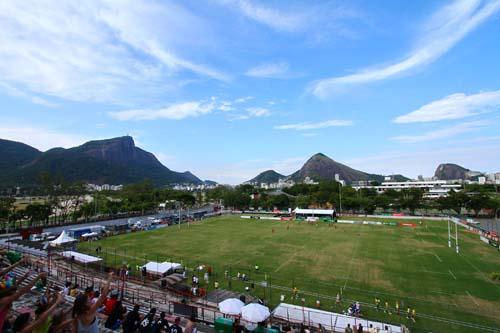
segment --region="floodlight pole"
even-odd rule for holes
[[[456,242],[456,252],[458,255],[459,251],[458,236],[458,224],[455,224],[456,234],[455,238]]]
[[[448,221],[448,245],[451,249],[451,236],[450,223],[450,219],[451,219],[449,216]]]

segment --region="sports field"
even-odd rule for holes
[[[235,277],[238,272],[248,274],[251,280],[260,281],[266,280],[274,287],[262,287],[259,283],[249,292],[265,298],[272,306],[278,304],[281,293],[286,296],[285,302],[299,304],[304,297],[307,306],[314,307],[316,300],[320,299],[322,309],[339,312],[346,309],[351,300],[362,301],[362,312],[365,317],[393,323],[404,323],[415,332],[489,332],[500,331],[500,283],[490,279],[490,272],[500,272],[500,253],[492,247],[480,242],[479,236],[460,229],[461,254],[457,255],[447,244],[447,222],[425,221],[414,228],[390,226],[337,224],[329,226],[325,222],[314,225],[292,221],[288,222],[242,219],[238,216],[224,216],[186,225],[169,227],[151,231],[126,234],[91,243],[80,243],[80,250],[95,254],[94,247],[101,245],[107,264],[120,266],[124,261],[133,266],[146,261],[178,261],[191,268],[201,265],[211,265],[215,274],[210,283],[211,289],[215,279],[222,287],[242,291],[247,284],[232,281],[230,285],[223,272]],[[416,324],[405,318],[407,306],[417,310]],[[343,299],[342,305],[335,305],[335,295],[342,289]],[[298,287],[299,299],[292,299],[291,287]],[[381,310],[377,311],[374,306],[374,297],[381,299]],[[396,302],[400,303],[402,315],[398,316],[394,309]],[[391,314],[384,312],[385,302],[389,304]],[[475,324],[476,328],[468,327],[455,322]],[[259,271],[255,272],[255,265],[259,265]]]

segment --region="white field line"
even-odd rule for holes
[[[441,258],[435,253],[433,253],[436,258],[437,258],[439,262],[443,262]]]
[[[343,289],[345,289],[349,280],[352,269],[352,267],[356,252],[360,241],[359,242],[359,238],[358,238],[355,245],[349,265],[349,269],[346,280],[345,281]]]
[[[466,290],[466,292],[468,295],[476,305],[476,306],[480,306],[479,305],[476,301],[474,297],[469,293],[470,292]]]
[[[449,272],[456,281],[457,279],[456,277],[451,270],[449,268]]]

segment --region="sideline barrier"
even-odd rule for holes
[[[400,333],[403,331],[401,326],[392,325],[387,323],[378,322],[356,317],[305,307],[285,303],[281,303],[272,311],[273,318],[280,319],[298,324],[304,323],[311,327],[316,327],[320,324],[328,330],[335,332],[343,332],[349,323],[351,328],[360,324],[367,330],[371,324],[380,333],[385,332]],[[388,330],[383,330],[387,326]]]

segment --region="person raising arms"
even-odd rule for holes
[[[79,294],[76,298],[74,302],[73,311],[73,326],[72,333],[99,333],[99,324],[97,316],[96,318],[96,313],[98,309],[102,304],[106,298],[109,290],[111,281],[113,277],[113,273],[109,272],[107,280],[100,297],[94,304],[91,304],[85,294]]]

